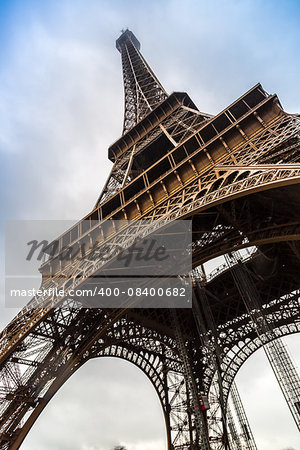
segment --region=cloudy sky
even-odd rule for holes
[[[201,110],[215,114],[260,80],[267,92],[278,94],[285,109],[290,112],[300,112],[299,81],[299,25],[300,5],[298,1],[254,0],[184,0],[122,0],[43,0],[0,0],[0,138],[2,195],[1,236],[5,219],[78,219],[92,209],[111,167],[107,157],[107,147],[119,137],[122,128],[123,96],[120,56],[115,47],[115,41],[123,28],[130,28],[141,42],[144,55],[169,93],[175,90],[187,91]],[[166,450],[165,433],[161,409],[150,382],[134,366],[111,358],[89,362],[65,385],[48,406],[22,446],[22,450],[110,450],[116,443],[123,443],[131,450]],[[278,387],[262,353],[258,351],[240,370],[237,380],[259,450],[300,449],[300,439]],[[298,365],[300,360],[300,339],[296,335],[285,339]],[[17,312],[5,307],[2,297],[0,322],[2,328]]]

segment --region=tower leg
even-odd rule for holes
[[[197,439],[195,443],[195,450],[198,449],[198,439],[199,441],[199,449],[204,450],[211,450],[208,434],[206,418],[203,411],[200,408],[200,394],[198,391],[194,375],[191,366],[181,331],[177,315],[176,310],[172,309],[171,314],[173,320],[175,331],[176,340],[183,366],[187,392],[194,418],[194,427],[195,425]]]
[[[201,343],[206,352],[209,367],[215,374],[214,378],[212,382],[214,391],[213,400],[215,404],[212,410],[220,410],[220,417],[218,418],[212,414],[210,414],[210,421],[213,429],[216,427],[218,421],[222,429],[221,434],[217,439],[222,442],[222,447],[226,450],[231,450],[229,440],[227,426],[227,417],[226,410],[227,406],[223,394],[223,385],[221,369],[222,363],[222,355],[218,343],[218,339],[216,326],[207,297],[205,289],[198,283],[197,288],[197,292],[199,299],[194,295],[193,302],[194,316]],[[212,332],[213,339],[209,340],[208,334]]]

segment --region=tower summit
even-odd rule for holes
[[[143,57],[140,52],[140,43],[131,31],[127,30],[116,40],[116,46],[121,54],[123,72],[125,103],[123,135],[141,120],[156,106],[168,96],[165,90]]]
[[[189,137],[199,128],[200,124],[210,119],[211,115],[199,111],[186,92],[174,92],[168,95],[140,52],[140,43],[131,31],[127,30],[116,40],[116,46],[121,54],[123,74],[125,103],[123,135],[108,148],[108,157],[114,164],[110,175],[96,203],[96,207],[115,195],[121,188],[129,184],[157,161],[166,155],[170,149],[175,147]],[[155,168],[156,177],[160,169]]]

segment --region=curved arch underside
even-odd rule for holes
[[[183,371],[175,340],[173,327],[168,310],[133,310],[117,314],[113,311],[100,311],[76,310],[66,304],[65,310],[58,308],[50,312],[47,317],[24,342],[26,348],[14,353],[14,358],[20,358],[20,367],[27,365],[27,394],[25,399],[20,395],[12,404],[9,397],[2,405],[11,417],[11,410],[18,420],[22,416],[26,423],[19,430],[12,448],[18,447],[41,412],[62,384],[88,359],[104,355],[117,356],[132,362],[142,369],[153,383],[161,401],[165,414],[169,446],[173,443],[178,450],[197,438],[188,425],[192,420],[181,400],[186,396]],[[282,336],[299,330],[294,324],[298,313],[299,299],[297,293],[288,297],[298,289],[299,257],[299,245],[296,237],[298,209],[292,207],[296,200],[295,185],[282,188],[255,193],[250,196],[237,198],[208,210],[204,217],[195,212],[193,225],[196,237],[207,234],[207,229],[215,228],[207,241],[195,239],[194,251],[196,263],[205,259],[206,252],[220,247],[220,240],[224,242],[223,252],[241,247],[244,237],[260,234],[261,239],[268,233],[271,240],[265,239],[259,251],[247,264],[256,277],[256,287],[263,295],[263,302],[269,306],[270,316]],[[224,349],[224,380],[228,392],[234,377],[241,364],[258,348],[259,344],[243,303],[239,296],[229,271],[226,271],[208,283],[207,288],[211,295],[211,308],[217,324],[226,336],[222,344]],[[189,350],[197,364],[195,372],[201,374],[201,390],[208,390],[213,375],[205,366],[201,352],[201,344],[196,331],[192,311],[179,311],[180,322],[184,335],[189,342]],[[42,364],[31,364],[29,354],[34,352],[34,348],[37,354],[46,354]],[[195,360],[195,349],[199,349],[200,353]],[[254,240],[248,239],[247,245],[253,245]],[[11,383],[11,388],[20,381],[16,380]],[[29,391],[36,392],[30,397]],[[290,234],[281,232],[287,229]]]
[[[185,395],[185,389],[183,371],[175,341],[168,311],[133,310],[115,322],[112,328],[102,337],[97,340],[93,339],[81,354],[81,359],[74,359],[75,348],[79,351],[82,345],[73,339],[61,327],[61,352],[58,345],[54,353],[49,352],[48,361],[44,361],[39,377],[33,369],[30,384],[34,387],[41,383],[41,377],[47,374],[49,382],[53,381],[44,394],[45,385],[42,384],[37,403],[27,403],[29,417],[15,444],[21,442],[40,413],[62,384],[88,359],[100,356],[117,356],[132,362],[141,368],[151,380],[159,396],[165,413],[169,443],[178,441],[178,448],[196,437],[191,437],[188,425],[189,417],[182,402]],[[234,333],[232,329],[235,321],[224,320],[216,298],[212,309],[220,321],[220,326],[225,335],[223,345],[224,349],[231,349],[224,360],[227,365],[224,375],[229,389],[231,383],[239,367],[249,355],[259,347],[253,327],[246,315],[235,304],[236,316],[240,317]],[[270,304],[270,316],[279,327],[279,335],[289,334],[299,330],[294,324],[298,314],[299,300],[297,293],[291,296],[285,294],[292,291],[292,278],[288,279],[283,270],[279,281],[278,272],[273,276],[278,280],[277,287],[273,283],[261,281],[260,289],[266,293],[265,301]],[[73,331],[82,330],[82,323],[89,323],[94,335],[102,320],[106,320],[105,313],[91,314],[91,311],[81,311],[82,320],[74,323]],[[191,351],[195,352],[195,346],[200,349],[200,344],[193,331],[193,318],[191,312],[182,311],[180,319],[187,339],[191,341]],[[216,278],[212,294],[219,291],[220,287],[233,291],[233,284],[226,272]],[[61,311],[56,310],[48,320],[48,334],[51,327],[51,319],[57,325]],[[46,324],[41,324],[36,334],[36,340],[46,333]],[[202,381],[209,384],[205,367],[198,366],[195,370],[203,372]],[[222,305],[222,299],[219,300],[220,304],[227,309],[235,302],[231,291],[231,300]],[[76,347],[70,350],[68,356],[65,351],[67,343],[72,344]],[[280,296],[277,301],[269,302],[269,296],[274,299],[275,290]],[[267,294],[266,285],[273,285],[273,291]],[[34,341],[30,340],[28,347],[32,350]],[[84,339],[81,333],[80,339]]]
[[[22,395],[12,404],[9,398],[2,406],[10,408],[19,420],[20,415],[26,419],[23,428],[19,430],[13,449],[18,447],[41,412],[62,384],[88,359],[107,354],[121,357],[134,363],[142,369],[153,383],[161,401],[165,414],[169,447],[172,441],[179,448],[196,439],[188,425],[191,418],[182,405],[182,399],[186,396],[182,364],[177,350],[172,323],[167,310],[131,310],[116,316],[114,311],[101,311],[75,310],[66,305],[65,311],[61,308],[52,311],[25,340],[25,348],[14,354],[14,358],[20,357],[20,366],[27,366],[27,399],[23,400]],[[208,210],[204,217],[195,213],[193,225],[196,236],[207,233],[214,222],[215,228],[207,242],[194,240],[196,244],[194,250],[196,262],[203,261],[207,250],[213,252],[214,246],[220,250],[220,240],[224,242],[223,252],[241,247],[245,236],[251,236],[249,226],[254,228],[252,234],[271,235],[271,243],[266,239],[260,247],[260,252],[247,263],[250,269],[256,276],[256,287],[263,295],[264,303],[269,305],[275,328],[280,330],[281,335],[297,331],[294,324],[297,317],[299,300],[297,295],[287,297],[298,289],[299,257],[299,245],[294,233],[297,228],[297,208],[291,208],[295,201],[295,186],[286,186],[245,197],[241,197]],[[224,380],[228,392],[237,370],[249,355],[258,348],[259,344],[229,271],[225,272],[208,283],[207,288],[211,294],[211,308],[217,324],[225,334],[226,338],[222,344],[225,350],[224,365]],[[181,326],[192,353],[201,348],[192,313],[184,310],[179,313]],[[201,373],[201,390],[208,390],[213,374],[206,368],[200,351],[194,372]],[[46,353],[41,365],[30,365],[29,353],[34,353],[34,347],[37,354]],[[30,398],[28,392],[34,389],[36,394]],[[282,233],[283,229],[291,230],[290,234]],[[247,245],[253,245],[254,241],[249,239]],[[12,389],[17,380],[11,383]],[[272,212],[272,221],[268,218]]]

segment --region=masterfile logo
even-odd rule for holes
[[[64,221],[16,221],[8,223],[6,237],[6,306],[22,306],[25,300],[29,301],[33,296],[32,307],[39,307],[46,304],[56,306],[71,298],[80,307],[191,307],[191,289],[188,274],[192,268],[192,249],[191,220],[170,222],[164,221],[109,221],[110,228],[106,227],[104,232],[98,221],[90,223],[87,232],[84,224]],[[52,239],[55,231],[59,237]],[[43,274],[42,281],[38,269]]]

